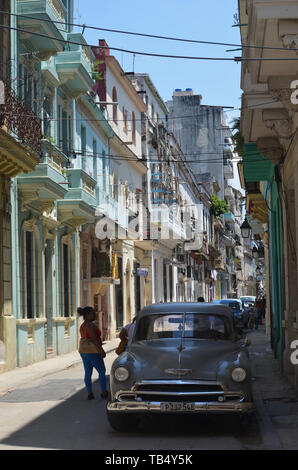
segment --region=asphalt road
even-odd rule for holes
[[[228,417],[182,417],[172,416],[147,419],[136,432],[124,433],[115,432],[108,423],[105,410],[106,402],[100,398],[100,390],[95,371],[93,376],[95,400],[87,401],[83,380],[83,364],[77,365],[22,386],[0,397],[0,450],[40,449],[55,450],[126,450],[130,449],[141,450],[145,449],[168,450],[230,450],[263,449],[263,444],[257,417],[255,414],[250,425],[244,428],[236,421]],[[108,375],[112,363],[116,356],[114,352],[108,354],[105,360]]]

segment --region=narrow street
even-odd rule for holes
[[[143,425],[141,433],[138,429],[135,433],[118,433],[112,430],[106,419],[105,406],[106,402],[99,398],[100,391],[98,383],[94,385],[96,400],[87,402],[83,381],[83,369],[80,363],[70,368],[33,382],[3,395],[0,399],[0,413],[2,417],[0,426],[1,439],[0,450],[9,449],[63,449],[67,450],[84,449],[162,449],[249,449],[259,448],[262,443],[256,420],[254,418],[251,428],[239,434],[239,426],[229,418],[220,419],[216,416],[212,419],[201,417],[193,419],[186,418],[178,419],[174,416],[165,419],[157,418]],[[116,353],[109,353],[106,360],[107,372],[108,372]]]
[[[297,403],[283,379],[278,380],[278,370],[273,368],[275,363],[268,348],[268,344],[263,329],[247,333],[253,342],[249,349],[253,368],[255,392],[255,411],[250,424],[246,427],[240,426],[238,421],[227,417],[183,417],[171,416],[164,418],[158,417],[142,423],[137,432],[119,433],[113,431],[106,419],[105,407],[106,402],[99,398],[100,390],[94,373],[94,392],[96,397],[95,401],[87,401],[83,381],[83,368],[80,362],[41,378],[35,378],[5,393],[0,396],[0,450],[24,449],[105,450],[149,449],[176,450],[258,450],[282,447],[280,436],[291,449],[297,447],[297,443],[289,440],[293,427],[297,425],[297,413]],[[112,363],[116,356],[115,352],[109,352],[105,361],[108,375]]]

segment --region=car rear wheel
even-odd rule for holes
[[[137,416],[130,414],[126,414],[117,412],[113,412],[107,411],[107,415],[108,421],[111,426],[115,431],[120,432],[129,432],[136,431],[138,428],[138,421],[139,421]]]

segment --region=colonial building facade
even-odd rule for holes
[[[275,355],[280,361],[283,370],[297,390],[298,384],[298,369],[290,362],[291,342],[297,339],[297,240],[297,210],[297,180],[298,176],[297,149],[297,38],[298,7],[296,1],[278,1],[264,2],[257,0],[247,2],[240,0],[239,5],[242,45],[247,46],[256,45],[260,48],[243,48],[243,58],[255,59],[251,61],[243,61],[241,85],[243,92],[241,120],[241,129],[244,141],[242,173],[243,183],[247,193],[247,210],[261,225],[258,236],[264,242],[267,300],[267,330]],[[268,46],[277,48],[273,53]]]

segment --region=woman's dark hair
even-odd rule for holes
[[[84,319],[86,319],[87,315],[91,313],[94,313],[94,308],[90,306],[88,306],[83,308],[79,307],[77,310],[77,311],[79,315],[79,316],[83,316]]]

